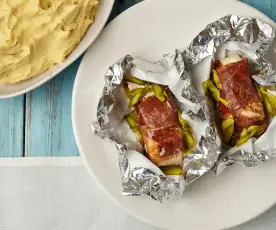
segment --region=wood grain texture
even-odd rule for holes
[[[0,109],[1,113],[0,120],[0,157],[18,157],[23,156],[24,141],[23,134],[24,128],[23,130],[24,122],[24,96],[19,96],[19,97],[8,99],[4,99],[0,101]]]
[[[127,9],[136,4],[144,0],[115,0],[115,4],[114,5],[110,16],[108,22],[115,18],[118,15]]]
[[[75,156],[79,154],[75,143],[72,129],[71,112],[71,103],[73,83],[80,61],[79,59],[48,83],[32,92],[28,93],[26,99],[26,114],[25,137],[25,156]]]
[[[276,0],[242,0],[242,2],[246,3],[252,6],[262,12],[268,16],[274,21],[276,21]]]

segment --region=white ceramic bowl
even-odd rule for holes
[[[51,79],[67,67],[83,54],[87,48],[91,45],[100,33],[105,25],[106,21],[107,21],[112,9],[115,0],[100,0],[100,4],[95,17],[95,21],[89,28],[87,32],[79,44],[67,58],[63,63],[59,64],[39,75],[31,79],[17,83],[12,85],[6,84],[0,84],[0,98],[5,98],[14,97],[28,92],[38,87]]]

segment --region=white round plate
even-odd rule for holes
[[[275,27],[274,23],[267,17],[258,11],[242,3],[233,0],[168,0],[147,0],[131,8],[119,16],[107,26],[97,40],[88,50],[83,59],[78,71],[74,87],[72,112],[74,133],[79,150],[85,160],[87,168],[107,194],[119,205],[136,217],[150,224],[164,229],[215,230],[227,228],[240,224],[257,216],[276,203],[276,186],[275,182],[276,164],[272,161],[255,168],[246,169],[237,165],[228,169],[217,177],[210,173],[188,188],[184,197],[176,201],[167,201],[162,204],[145,197],[121,197],[121,186],[120,175],[117,163],[117,151],[115,146],[92,134],[91,122],[96,119],[96,109],[104,84],[104,75],[110,65],[126,54],[130,54],[148,61],[155,61],[159,59],[162,53],[171,52],[176,48],[184,48],[208,24],[228,14],[236,14],[255,17],[267,22]]]
[[[99,7],[96,14],[94,23],[90,27],[81,41],[78,45],[63,63],[59,64],[39,75],[31,79],[17,83],[12,85],[8,84],[0,84],[0,98],[8,98],[17,96],[28,92],[36,88],[45,83],[51,79],[67,67],[83,54],[87,48],[91,45],[100,33],[105,25],[111,12],[113,5],[115,0],[100,0]]]

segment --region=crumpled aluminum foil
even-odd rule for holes
[[[116,144],[119,153],[119,157],[118,159],[122,177],[122,184],[123,190],[122,195],[131,195],[135,196],[137,195],[146,194],[157,200],[161,201],[164,199],[174,196],[180,196],[183,192],[184,187],[183,185],[183,181],[176,182],[172,179],[166,178],[165,176],[156,174],[149,169],[141,167],[136,167],[131,170],[128,160],[126,156],[127,152],[127,146],[118,139],[114,134],[114,128],[112,124],[112,112],[116,106],[115,93],[116,88],[120,85],[125,72],[135,66],[139,68],[139,62],[141,61],[128,55],[118,61],[109,68],[105,76],[106,83],[100,100],[98,105],[97,114],[97,122],[93,123],[92,127],[94,133],[104,139]],[[164,70],[169,67],[163,62],[159,62],[164,66]],[[144,70],[148,68],[148,66],[140,66]],[[152,71],[149,68],[148,71]]]
[[[249,51],[255,55],[250,55],[249,59],[254,62],[254,70],[259,69],[263,73],[253,76],[254,80],[261,85],[269,85],[276,84],[276,74],[272,67],[272,65],[269,61],[265,59],[265,54],[271,46],[275,37],[275,30],[269,25],[257,19],[249,17],[242,17],[235,15],[228,15],[210,24],[194,38],[191,44],[187,47],[183,53],[183,58],[187,68],[189,69],[211,56],[214,57],[220,46],[228,42],[235,42],[246,46]],[[235,163],[239,163],[248,167],[252,167],[276,157],[276,151],[275,147],[270,149],[264,149],[261,151],[252,153],[241,150],[235,152],[222,154],[213,170],[218,174],[224,170],[227,167]]]
[[[249,153],[241,150],[228,155],[228,154],[223,155],[218,161],[214,170],[217,174],[220,173],[228,167],[234,164],[234,163],[238,163],[243,165],[247,167],[254,167],[269,160],[274,159],[276,158],[276,149],[274,148],[273,148],[265,150],[254,153]]]
[[[209,25],[201,32],[199,33],[189,46],[182,53],[176,49],[175,54],[169,55],[165,55],[163,59],[155,63],[147,63],[127,55],[118,61],[109,68],[105,76],[106,83],[98,105],[97,114],[97,121],[92,125],[94,134],[113,143],[117,146],[119,154],[119,166],[121,171],[122,179],[123,195],[139,195],[146,194],[159,201],[176,197],[180,197],[183,193],[186,186],[206,173],[211,170],[219,173],[228,166],[236,162],[244,164],[246,166],[254,166],[260,163],[275,157],[276,153],[275,149],[264,150],[257,153],[249,153],[242,151],[238,151],[233,154],[227,155],[223,154],[221,147],[221,143],[214,119],[214,110],[210,109],[206,102],[206,98],[197,90],[193,83],[190,71],[193,66],[198,64],[208,57],[214,56],[218,48],[223,44],[229,41],[232,41],[255,47],[253,61],[258,64],[263,71],[263,75],[254,76],[255,80],[260,84],[267,85],[276,83],[276,76],[271,64],[264,57],[264,55],[272,43],[275,33],[272,27],[254,18],[245,18],[234,15],[228,15]],[[116,126],[112,120],[117,106],[116,95],[116,89],[120,86],[124,73],[133,68],[144,71],[148,74],[161,74],[162,76],[171,75],[176,75],[179,79],[177,85],[181,85],[182,89],[181,97],[189,101],[193,104],[198,106],[196,110],[184,110],[183,113],[196,122],[201,122],[207,125],[199,140],[197,145],[191,154],[185,157],[183,164],[183,178],[175,179],[155,172],[148,168],[142,167],[137,167],[131,168],[127,156],[128,150],[126,144],[121,141],[115,134]],[[121,114],[122,119],[125,114]]]
[[[123,190],[122,195],[130,195],[134,196],[139,195],[146,194],[159,201],[175,197],[180,197],[183,193],[186,186],[200,176],[212,168],[220,155],[219,145],[216,144],[217,133],[214,125],[212,126],[209,125],[209,110],[204,97],[199,95],[192,85],[191,79],[186,71],[182,55],[177,49],[174,55],[165,55],[163,59],[155,63],[149,63],[132,57],[128,55],[118,61],[109,68],[105,76],[106,83],[98,105],[97,114],[98,121],[92,124],[94,134],[115,144],[119,151],[119,165],[122,177],[122,184]],[[176,74],[178,79],[178,84],[183,85],[183,91],[191,103],[198,104],[196,113],[190,110],[182,111],[189,116],[192,120],[206,123],[207,127],[193,153],[186,158],[183,166],[185,173],[183,177],[177,179],[158,174],[147,168],[143,167],[137,167],[131,168],[127,156],[127,149],[126,144],[121,141],[115,134],[116,126],[112,121],[113,113],[117,113],[116,110],[122,113],[120,119],[124,117],[126,111],[120,108],[116,108],[119,102],[115,100],[117,91],[116,90],[120,85],[125,72],[133,68],[136,68],[152,75],[159,75]]]
[[[276,83],[276,76],[271,64],[263,57],[271,45],[273,41],[275,36],[275,32],[273,28],[269,25],[257,19],[249,17],[242,17],[235,15],[228,15],[210,24],[202,31],[196,36],[192,42],[186,49],[183,54],[184,58],[186,64],[194,65],[199,63],[206,58],[214,55],[219,47],[224,43],[231,41],[243,43],[247,45],[254,45],[255,53],[255,60],[262,68],[264,72],[265,78],[256,80],[267,84]]]

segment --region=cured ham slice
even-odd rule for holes
[[[219,101],[218,108],[220,120],[225,120],[230,116],[234,118],[235,126],[235,130],[233,138],[237,138],[240,133],[244,130],[254,125],[259,126],[268,125],[268,123],[264,107],[263,105],[256,86],[253,82],[252,76],[249,63],[247,58],[241,58],[239,55],[235,54],[224,59],[223,61],[215,63],[215,70],[219,79],[220,87],[220,95],[228,104],[227,106]]]
[[[257,89],[254,85],[252,81],[251,73],[249,64],[247,58],[243,58],[239,60],[235,59],[234,62],[231,62],[224,65],[220,64],[215,70],[216,70],[219,77],[222,88],[221,91],[221,97],[225,99],[229,103],[229,107],[226,112],[225,105],[220,104],[220,110],[222,118],[225,118],[225,114],[229,113],[233,114],[235,120],[236,128],[241,131],[243,128],[247,128],[252,125],[256,124],[260,125],[265,119],[265,111],[258,93]]]
[[[153,96],[148,96],[143,98],[136,106],[136,108],[138,115],[139,124],[146,151],[149,157],[152,162],[159,166],[182,165],[183,161],[184,153],[187,148],[184,140],[184,136],[182,128],[178,118],[178,108],[175,102],[172,94],[167,90],[168,96],[164,102],[160,101],[157,97]]]

